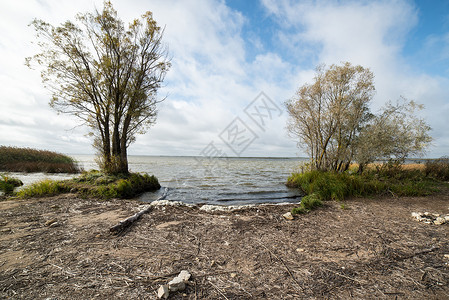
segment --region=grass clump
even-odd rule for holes
[[[449,157],[445,156],[435,160],[430,160],[426,162],[425,166],[425,170],[426,176],[434,178],[439,180],[448,181],[449,179]]]
[[[45,179],[38,182],[32,184],[24,188],[16,193],[16,196],[23,198],[37,197],[52,196],[71,191],[70,188],[66,185],[64,181],[56,181],[48,179]]]
[[[307,212],[320,205],[313,205],[322,201],[333,200],[343,200],[349,197],[363,197],[376,195],[389,194],[396,196],[425,196],[437,191],[437,182],[433,179],[428,177],[423,170],[403,168],[399,165],[386,165],[375,169],[367,171],[362,174],[356,174],[351,172],[337,173],[333,172],[311,171],[300,173],[294,173],[288,179],[287,186],[301,189],[306,195],[302,200],[299,207],[293,209],[292,213],[302,213]]]
[[[306,196],[302,198],[301,202],[299,207],[296,207],[292,209],[291,213],[294,214],[299,214],[306,213],[315,208],[322,206],[322,202],[319,195],[315,193]]]
[[[11,195],[16,187],[22,186],[23,184],[24,183],[20,180],[16,178],[8,176],[4,174],[1,174],[0,177],[0,191],[1,191],[6,195]]]
[[[0,146],[0,171],[15,172],[34,172],[57,173],[68,173],[72,174],[81,172],[73,158],[59,153],[43,150],[39,150],[27,148]]]
[[[127,174],[109,175],[96,170],[93,170],[88,172],[84,172],[78,177],[69,180],[59,181],[45,180],[34,184],[19,191],[17,195],[24,198],[48,196],[69,192],[76,193],[85,198],[99,198],[103,199],[120,198],[131,198],[148,191],[153,191],[159,189],[160,185],[156,177],[145,174],[133,173]]]

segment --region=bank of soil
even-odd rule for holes
[[[324,207],[288,222],[281,216],[293,206],[261,206],[240,211],[207,213],[196,208],[180,207],[159,207],[152,210],[126,231],[118,235],[110,234],[108,228],[141,209],[141,203],[131,200],[91,201],[67,195],[42,199],[0,201],[0,299],[155,299],[158,285],[166,283],[182,270],[187,270],[193,275],[185,291],[170,294],[170,299],[300,299],[321,298],[344,299],[449,299],[449,251],[449,224],[438,226],[418,222],[411,216],[411,212],[449,213],[449,192],[438,195],[424,198],[407,198],[355,199],[345,202],[346,209],[341,209],[339,202],[327,202]]]

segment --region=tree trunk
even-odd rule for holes
[[[128,131],[131,121],[131,115],[128,113],[125,118],[123,124],[122,133],[121,131],[120,146],[121,150],[120,157],[120,164],[119,169],[120,167],[120,172],[126,174],[130,171],[128,170],[127,149]]]
[[[114,124],[112,140],[112,151],[113,155],[118,156],[119,156],[121,151],[120,142],[120,132],[119,128],[120,122],[120,118],[118,114],[118,112],[117,111],[114,115]]]
[[[362,174],[364,170],[365,165],[363,164],[365,163],[359,163],[358,174]]]
[[[129,172],[128,168],[127,151],[126,138],[123,136],[122,135],[121,142],[121,146],[120,161],[119,170],[120,168],[120,173],[122,173],[126,174]]]
[[[103,154],[102,152],[103,158],[103,164],[102,168],[107,172],[111,171],[109,170],[111,166],[112,161],[111,156],[110,140],[109,125],[109,120],[107,117],[106,119],[102,135],[103,140],[102,141],[102,146]]]

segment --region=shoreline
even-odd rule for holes
[[[217,299],[225,297],[230,299],[367,298],[411,298],[442,299],[448,296],[449,260],[448,224],[437,226],[417,221],[410,213],[426,211],[443,214],[449,213],[449,193],[445,191],[431,197],[377,198],[360,198],[343,201],[347,209],[340,209],[341,202],[327,201],[323,207],[289,221],[281,216],[295,205],[264,205],[231,212],[216,211],[206,212],[197,207],[175,206],[156,206],[123,233],[116,235],[109,234],[109,227],[141,210],[143,205],[135,200],[92,200],[80,199],[71,194],[37,199],[0,201],[0,272],[0,298],[64,298],[68,299],[91,298],[156,298],[156,292],[160,285],[166,283],[182,270],[188,270],[192,275],[185,291],[171,294],[170,299]]]

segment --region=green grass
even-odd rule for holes
[[[106,199],[117,198],[131,198],[148,191],[153,191],[161,188],[156,177],[145,174],[131,173],[127,175],[107,175],[99,171],[94,170],[89,172],[83,172],[80,176],[73,179],[61,181],[44,180],[31,185],[17,192],[17,196],[23,198],[51,196],[70,192],[79,194],[81,197]]]
[[[9,147],[5,146],[0,146],[0,171],[15,172],[34,172],[57,173],[79,173],[80,170],[73,158],[62,154],[49,151],[26,148]]]
[[[314,193],[312,193],[312,194],[304,196],[301,201],[300,206],[292,209],[291,213],[294,214],[299,214],[306,213],[313,209],[318,208],[316,207],[322,206],[322,202],[319,195]]]
[[[361,175],[348,173],[339,173],[315,171],[310,171],[302,173],[294,173],[288,179],[287,186],[301,189],[306,195],[302,200],[300,206],[293,209],[292,213],[302,213],[307,212],[318,206],[321,201],[334,200],[343,200],[350,197],[362,197],[378,195],[411,196],[426,196],[438,191],[438,181],[426,175],[425,171],[419,170],[406,170],[396,166],[368,171]]]
[[[44,179],[31,185],[24,188],[16,193],[16,196],[23,198],[39,197],[52,196],[68,192],[71,190],[67,185],[65,185],[64,181],[56,181],[48,179]]]
[[[12,195],[15,188],[23,185],[23,183],[22,181],[18,179],[4,174],[0,174],[0,191],[1,191],[6,195]]]

